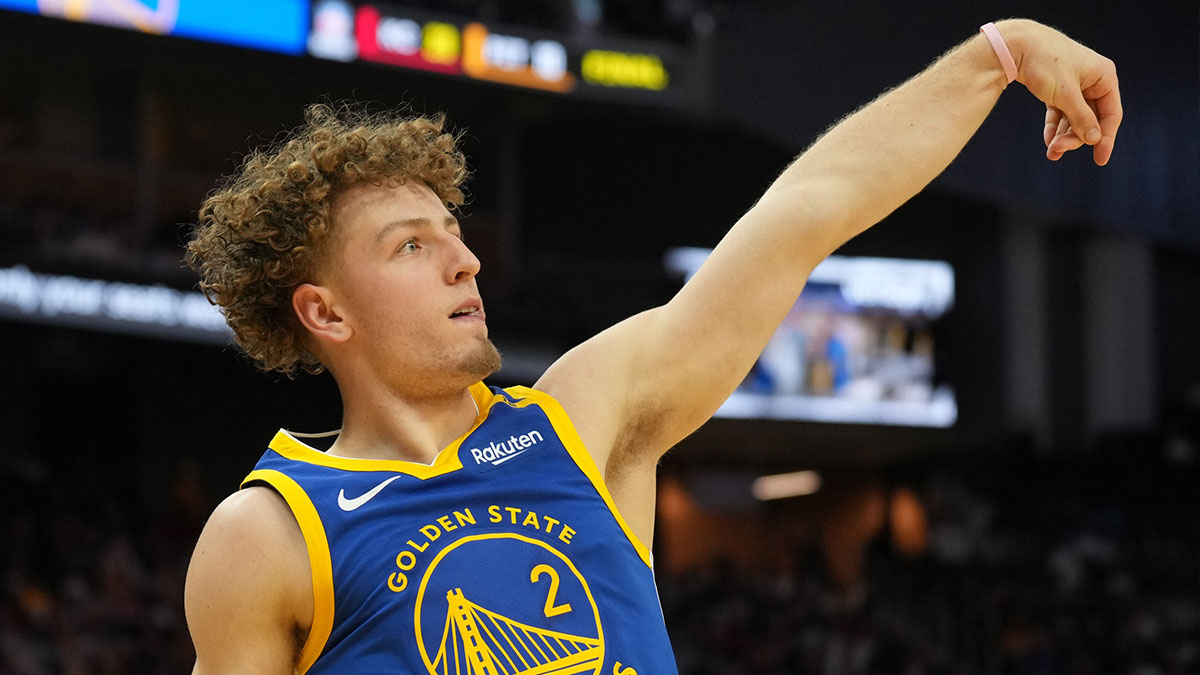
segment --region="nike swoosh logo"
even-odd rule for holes
[[[388,485],[402,476],[394,476],[387,479],[364,494],[350,500],[345,496],[344,489],[339,491],[338,500],[339,507],[344,511],[349,512],[357,509],[365,504],[382,491]]]

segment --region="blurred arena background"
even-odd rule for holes
[[[464,227],[478,256],[492,334],[507,362],[493,384],[531,383],[556,355],[619,319],[662,302],[785,164],[829,124],[921,67],[998,13],[1054,23],[1117,61],[1127,113],[1112,164],[1100,170],[1081,152],[1052,165],[1043,159],[1040,104],[1022,90],[1010,92],[947,174],[881,224],[845,247],[739,391],[740,399],[664,459],[655,547],[662,602],[682,673],[1200,673],[1200,74],[1198,15],[1194,3],[1014,2],[982,10],[967,3],[787,2],[780,0],[418,0],[395,2],[179,0],[0,0],[0,674],[188,673],[193,659],[182,611],[182,578],[199,529],[215,504],[237,486],[277,427],[315,431],[339,426],[338,397],[327,375],[293,382],[257,373],[229,344],[218,315],[197,297],[180,249],[202,197],[244,152],[298,123],[305,103],[349,99],[449,114],[474,169]],[[928,278],[877,258],[933,262]]]

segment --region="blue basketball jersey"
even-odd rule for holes
[[[452,675],[655,675],[677,672],[653,578],[651,552],[637,539],[619,514],[597,468],[561,406],[552,397],[527,387],[491,388],[479,382],[469,389],[480,412],[468,433],[441,451],[432,464],[330,457],[281,430],[242,486],[268,484],[285,499],[301,528],[309,555],[315,606],[312,627],[298,659],[297,673]]]

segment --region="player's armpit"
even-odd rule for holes
[[[282,498],[267,487],[252,487],[231,495],[214,511],[201,534],[189,567],[185,589],[185,612],[197,656],[194,674],[209,675],[244,673],[291,675],[294,671],[298,653],[311,621],[313,606],[309,565],[302,533]]]
[[[535,388],[550,394],[561,404],[600,471],[620,513],[641,542],[653,541],[656,488],[655,481],[658,458],[671,446],[662,430],[671,423],[669,410],[645,398],[646,390],[636,386],[662,374],[652,367],[636,377],[633,369],[635,348],[639,342],[639,333],[653,314],[653,310],[632,317],[604,331],[574,348],[557,360],[535,384]]]

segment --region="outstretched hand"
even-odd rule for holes
[[[1112,153],[1116,134],[1123,116],[1115,64],[1109,59],[1049,27],[1029,21],[1014,20],[998,27],[1013,50],[1018,69],[1017,80],[1047,106],[1043,136],[1048,159],[1057,160],[1065,154],[1086,144],[1092,146],[1095,164],[1103,166],[1108,162]]]

